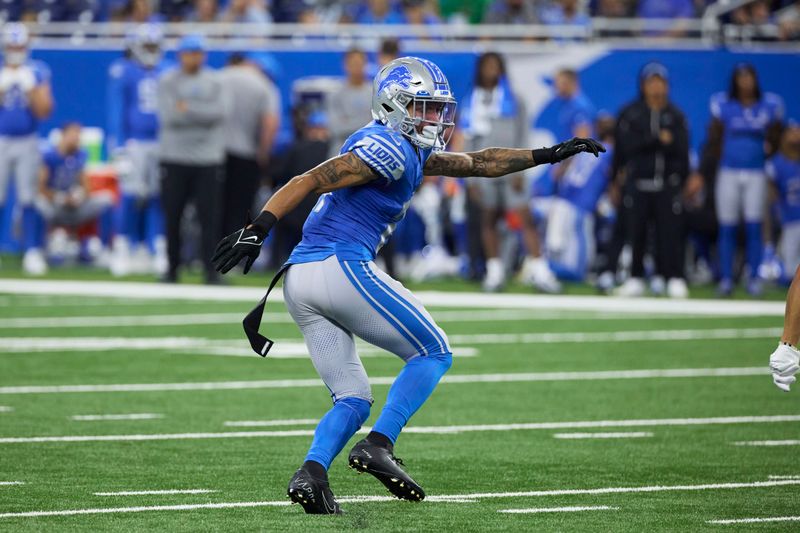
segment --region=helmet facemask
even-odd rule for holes
[[[436,150],[443,150],[451,138],[455,124],[456,102],[451,99],[443,98],[412,97],[410,102],[407,106],[408,117],[403,119],[400,128],[401,132],[408,137],[415,143],[425,148],[430,148]]]

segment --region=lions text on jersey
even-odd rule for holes
[[[422,182],[423,168],[432,150],[415,147],[401,134],[375,121],[357,131],[347,139],[340,152],[342,154],[352,151],[382,178],[361,186],[336,190],[322,195],[303,227],[303,238],[288,259],[289,264],[323,260],[334,254],[341,260],[372,260],[391,235],[396,225],[404,216],[413,195]]]

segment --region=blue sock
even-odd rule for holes
[[[763,251],[762,234],[762,224],[757,222],[747,222],[745,225],[746,241],[746,254],[747,260],[750,270],[750,277],[754,278],[758,276],[758,269],[761,263]]]
[[[139,212],[137,198],[129,194],[122,194],[115,213],[115,234],[126,237],[132,246],[139,241]]]
[[[36,210],[34,206],[31,205],[23,207],[22,214],[22,244],[23,252],[33,248],[42,248],[44,244],[44,230],[45,232],[44,222],[41,216]]]
[[[114,220],[114,216],[113,207],[107,209],[102,213],[100,215],[98,219],[98,235],[103,245],[107,247],[110,246],[111,240],[113,234]]]
[[[720,271],[720,276],[721,280],[732,280],[733,276],[733,265],[736,242],[736,233],[737,227],[734,225],[724,225],[720,224],[719,228],[718,245],[718,251]]]
[[[365,399],[353,397],[347,397],[335,402],[333,407],[324,415],[317,426],[312,444],[306,457],[305,461],[314,461],[320,464],[327,470],[333,460],[337,456],[348,441],[360,428],[363,423],[369,416],[371,403]]]
[[[152,197],[147,203],[144,211],[145,225],[145,242],[147,243],[151,253],[156,253],[156,248],[155,244],[158,237],[162,236],[164,232],[163,225],[163,216],[162,209],[159,197]]]
[[[445,374],[452,364],[452,356],[449,352],[436,355],[418,356],[410,360],[401,371],[388,392],[387,401],[372,430],[385,435],[394,443],[412,415],[419,409],[432,393],[441,378]]]

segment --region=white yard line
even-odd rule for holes
[[[553,434],[553,437],[557,439],[612,439],[635,438],[644,438],[653,437],[653,432],[607,432],[603,433],[599,432],[597,433],[559,433]]]
[[[104,421],[127,420],[147,420],[160,419],[165,416],[161,414],[151,413],[135,413],[131,414],[106,414],[84,415],[78,415],[70,416],[69,419],[75,421]]]
[[[444,495],[433,495],[426,498],[426,502],[460,502],[466,500],[473,500],[503,498],[542,497],[570,495],[585,495],[643,493],[685,491],[725,490],[774,487],[800,484],[800,480],[735,483],[724,483],[692,485],[623,487],[614,487],[579,489],[565,489],[513,492]],[[100,514],[132,513],[154,511],[175,511],[256,507],[279,507],[291,505],[288,500],[274,501],[230,502],[138,507],[104,508],[0,513],[0,518],[11,518]],[[386,496],[346,496],[337,498],[340,503],[391,502],[396,502],[397,498]]]
[[[429,307],[525,309],[590,311],[631,314],[656,313],[687,315],[760,316],[782,316],[784,312],[784,302],[765,302],[718,300],[676,300],[652,298],[629,299],[594,296],[585,296],[513,294],[488,294],[477,292],[458,292],[420,291],[415,294]],[[121,298],[257,302],[264,293],[264,287],[220,287],[196,285],[167,285],[154,283],[71,281],[0,279],[0,293],[21,294],[123,297]],[[271,301],[276,302],[282,301],[282,291],[275,291],[271,296]]]
[[[641,379],[762,376],[769,373],[768,367],[753,367],[673,369],[652,369],[608,371],[522,373],[447,375],[441,380],[443,384],[548,382],[555,381],[585,381],[627,379]],[[318,378],[304,379],[204,382],[125,384],[71,385],[37,386],[8,386],[0,387],[0,394],[88,393],[101,392],[152,392],[214,390],[237,390],[318,387],[322,384]],[[370,385],[391,385],[397,376],[369,377]]]
[[[285,419],[283,420],[255,420],[233,421],[228,421],[224,422],[224,426],[229,427],[270,427],[281,426],[304,425],[316,425],[319,421],[319,419]]]
[[[800,475],[769,475],[768,477],[770,480],[779,479],[800,479]]]
[[[213,493],[217,492],[216,490],[204,489],[176,489],[172,490],[153,490],[131,491],[107,492],[100,492],[92,493],[96,496],[128,496],[151,495],[166,495],[189,494],[200,494]]]
[[[526,373],[454,375],[445,376],[440,383],[446,384],[557,381],[574,381],[622,379],[677,378],[702,377],[759,376],[768,374],[766,367],[735,367],[731,368],[660,369],[609,371]],[[78,385],[36,386],[14,386],[0,387],[0,394],[82,393],[95,392],[149,392],[213,390],[232,390],[317,387],[321,384],[317,378],[307,379],[206,382],[136,384]],[[369,377],[370,385],[391,385],[397,377]]]
[[[9,406],[0,406],[0,412],[12,412],[13,410],[13,408]]]
[[[634,419],[587,421],[547,422],[479,425],[413,426],[404,428],[404,433],[453,435],[457,433],[476,432],[500,432],[526,430],[635,427],[686,426],[721,425],[789,422],[800,422],[800,415],[779,415],[775,416],[756,416],[660,419]],[[149,441],[245,438],[293,437],[314,435],[314,429],[295,429],[291,430],[220,432],[157,434],[78,435],[62,436],[8,437],[0,438],[0,444],[67,442]],[[367,433],[372,428],[362,427],[359,433]]]
[[[26,483],[22,481],[21,481],[0,481],[0,486],[5,486],[22,485]]]
[[[503,509],[496,511],[500,513],[519,514],[557,513],[570,512],[597,511],[619,510],[619,507],[605,506],[572,506],[564,507],[542,508],[510,509]]]
[[[732,443],[737,446],[751,446],[764,447],[787,446],[796,446],[800,445],[800,440],[765,440],[761,441],[740,441]]]
[[[767,523],[776,522],[787,522],[800,521],[800,516],[783,516],[781,517],[746,518],[742,519],[720,519],[707,521],[707,523],[720,525],[741,524]]]

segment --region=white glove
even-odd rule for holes
[[[29,66],[18,66],[16,70],[16,83],[20,88],[22,92],[27,94],[29,92],[36,86],[36,77],[34,72]]]
[[[793,347],[784,343],[780,343],[774,352],[770,355],[770,367],[775,385],[782,390],[786,392],[790,392],[790,385],[796,381],[795,373],[800,369],[800,351]]]
[[[8,67],[3,67],[5,68],[0,69],[0,92],[4,93],[8,91],[14,84],[16,77],[14,70]]]

